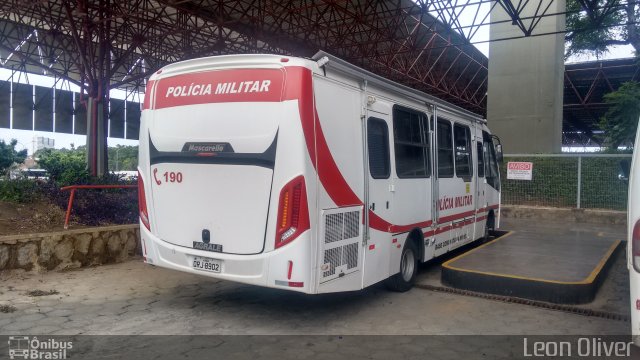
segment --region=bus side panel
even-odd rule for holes
[[[318,262],[317,274],[319,287],[317,292],[328,292],[357,290],[362,288],[362,275],[363,253],[362,245],[363,225],[363,210],[364,188],[361,110],[362,95],[359,90],[317,75],[314,79],[314,93],[318,119],[316,124],[317,170],[321,185],[318,188]]]
[[[269,210],[267,224],[265,251],[270,254],[269,259],[267,285],[280,287],[289,282],[302,283],[301,288],[289,287],[290,290],[302,290],[313,294],[316,288],[312,270],[316,265],[315,256],[317,225],[317,210],[316,206],[317,178],[306,144],[297,100],[283,102],[280,124],[278,130],[278,143]],[[303,175],[307,194],[307,203],[309,214],[310,228],[291,243],[277,249],[275,247],[276,231],[279,208],[280,194],[284,186],[299,175]]]

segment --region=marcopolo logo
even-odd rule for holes
[[[68,353],[73,347],[73,343],[70,341],[62,341],[51,338],[41,340],[36,337],[22,336],[10,336],[8,341],[9,345],[9,357],[11,360],[18,359],[29,359],[33,360],[48,359],[65,359],[69,358]]]

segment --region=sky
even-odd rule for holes
[[[56,148],[68,148],[72,145],[77,146],[83,145],[87,142],[85,135],[76,135],[24,130],[0,129],[0,140],[9,141],[14,138],[18,141],[17,150],[27,149],[30,155],[35,148],[35,137],[54,138]],[[610,48],[609,52],[598,59],[592,56],[574,56],[566,60],[567,63],[582,62],[587,61],[634,57],[634,52],[632,46],[616,46]],[[485,41],[489,40],[489,26],[481,26],[470,41],[483,53],[489,58],[489,43]],[[17,80],[14,76],[14,81],[49,87],[54,87],[54,79],[46,76],[31,74],[25,75],[21,74]],[[463,25],[471,24],[476,11],[473,7],[464,10],[459,19]],[[137,145],[139,141],[113,138],[108,138],[108,146],[127,145]],[[78,87],[67,82],[58,82],[55,86],[61,89],[79,91]],[[125,99],[126,92],[118,90],[111,90],[110,97],[117,99]],[[8,80],[11,76],[11,71],[0,67],[0,81]],[[488,10],[489,3],[481,3],[480,17],[485,15]],[[140,93],[134,101],[142,101],[145,95]]]

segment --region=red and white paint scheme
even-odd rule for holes
[[[390,288],[406,292],[413,284],[418,264],[485,236],[486,230],[497,227],[499,218],[500,188],[496,148],[483,118],[433,97],[382,78],[322,52],[310,59],[265,55],[231,55],[190,60],[166,66],[150,78],[143,106],[140,133],[139,174],[140,220],[145,262],[159,266],[239,282],[314,294],[361,289],[386,279]]]

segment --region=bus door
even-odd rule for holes
[[[474,202],[475,186],[473,179],[472,145],[471,130],[467,124],[455,123],[443,117],[437,117],[436,130],[438,157],[438,199],[437,203],[438,211],[438,227],[436,231],[435,256],[440,255],[460,246],[469,241],[473,234],[472,224],[475,217],[475,206]]]
[[[485,176],[485,152],[483,138],[481,129],[478,129],[475,137],[474,152],[474,160],[476,175],[476,219],[473,240],[483,236],[484,236],[484,228],[486,220],[486,208],[487,204],[486,197],[486,186],[487,182]]]
[[[454,145],[454,153],[456,173],[456,178],[460,185],[456,187],[455,200],[458,217],[455,221],[458,221],[454,230],[454,241],[451,242],[450,251],[473,240],[475,223],[475,215],[477,198],[476,195],[476,171],[473,160],[473,131],[476,128],[464,123],[454,123],[453,127]]]
[[[486,180],[485,195],[487,203],[487,216],[489,216],[490,210],[493,210],[493,223],[489,226],[495,228],[499,227],[499,211],[497,207],[500,203],[500,192],[501,188],[500,179],[499,167],[496,153],[495,144],[491,135],[485,131],[483,131],[484,150],[485,160],[485,176]]]
[[[393,168],[391,176],[393,184],[390,220],[395,225],[392,230],[392,245],[391,250],[390,273],[397,272],[400,267],[401,254],[404,240],[409,236],[409,232],[417,228],[424,234],[428,234],[432,221],[432,203],[433,199],[432,186],[432,164],[431,139],[429,118],[425,112],[397,105],[394,105],[392,113],[393,134],[392,159]],[[425,258],[429,258],[429,253],[424,251]],[[422,246],[426,250],[425,246],[423,241]],[[428,239],[429,234],[424,238]]]
[[[364,250],[364,263],[363,286],[367,286],[389,277],[389,253],[391,245],[391,236],[386,222],[390,219],[393,185],[391,177],[391,136],[390,105],[381,102],[377,102],[368,106],[365,130],[365,135],[367,152],[365,158],[368,170],[365,178],[368,182],[368,194],[367,203],[369,211],[369,222],[368,237]]]

